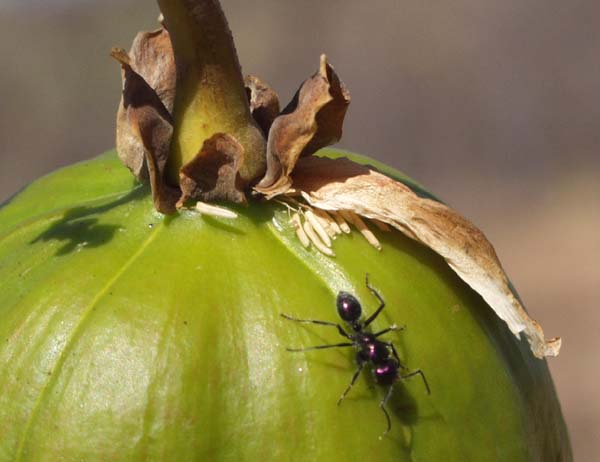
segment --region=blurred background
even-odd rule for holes
[[[548,336],[563,336],[562,355],[549,361],[571,434],[576,461],[597,461],[600,450],[600,203],[600,2],[593,0],[460,0],[445,2],[414,0],[341,0],[289,2],[278,0],[223,0],[245,73],[255,73],[275,87],[285,105],[302,81],[316,70],[320,52],[326,52],[353,96],[341,146],[382,160],[414,177],[477,224],[493,242],[506,269],[533,316],[541,322]],[[158,12],[155,2],[139,0],[0,0],[0,203],[30,181],[58,167],[99,154],[114,145],[114,122],[121,84],[119,67],[107,54],[114,44],[128,48],[137,30],[154,28]]]

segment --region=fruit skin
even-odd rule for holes
[[[136,185],[113,152],[58,171],[31,184],[0,210],[0,371],[0,414],[0,461],[266,460],[321,461],[572,461],[568,436],[546,362],[533,357],[525,341],[519,343],[485,303],[457,277],[437,255],[398,233],[378,234],[384,248],[380,253],[355,233],[335,241],[335,260],[300,246],[281,206],[264,203],[235,208],[241,215],[234,222],[185,212],[171,219],[155,213],[147,188]],[[300,317],[337,321],[335,294],[342,289],[357,295],[368,313],[378,305],[363,284],[366,271],[388,304],[374,324],[375,331],[393,323],[407,326],[404,332],[389,334],[409,368],[422,368],[433,391],[429,396],[418,378],[397,385],[389,407],[392,420],[391,435],[379,441],[386,424],[378,405],[383,393],[365,373],[340,407],[334,404],[354,373],[353,352],[342,349],[292,354],[284,349],[341,341],[334,329],[294,324],[279,317],[281,311]],[[333,156],[345,153],[328,149],[322,153]]]

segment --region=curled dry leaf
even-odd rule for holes
[[[343,121],[350,99],[349,92],[328,63],[326,56],[322,54],[319,70],[315,75],[304,82],[291,102],[274,121],[269,131],[267,146],[267,172],[255,189],[269,197],[285,192],[291,185],[290,175],[299,157],[310,155],[320,149],[341,139]]]
[[[193,198],[209,202],[215,200],[226,200],[237,203],[244,203],[246,200],[239,176],[239,168],[243,161],[244,148],[233,136],[219,132],[205,141],[200,151],[193,160],[186,164],[180,171],[180,186],[182,194],[176,206],[181,208],[188,199]]]
[[[124,73],[124,81],[122,101],[123,117],[129,128],[131,135],[141,147],[151,186],[155,208],[162,213],[169,214],[173,213],[175,209],[174,205],[179,194],[177,190],[168,186],[164,180],[164,170],[169,154],[170,141],[172,136],[173,128],[170,114],[156,93],[141,76],[132,69],[129,56],[123,49],[113,49],[111,55],[120,62]]]
[[[169,114],[172,114],[175,92],[176,75],[174,57],[169,34],[165,29],[161,28],[155,31],[138,33],[134,40],[128,56],[128,64],[133,71],[141,77],[156,94]],[[138,179],[144,182],[148,180],[148,171],[144,151],[144,147],[138,136],[133,132],[133,128],[128,120],[127,112],[122,95],[117,114],[116,146],[120,159],[132,172]],[[125,70],[123,70],[123,81],[125,86]]]
[[[248,98],[250,109],[252,116],[263,132],[266,139],[274,119],[279,115],[280,109],[279,99],[275,91],[269,86],[263,82],[258,77],[251,75],[245,77],[244,82]]]
[[[293,188],[300,191],[310,205],[329,211],[352,211],[362,216],[386,223],[425,245],[443,257],[452,269],[468,284],[483,297],[516,336],[523,332],[529,342],[534,355],[539,358],[558,355],[561,343],[560,338],[545,340],[543,330],[527,313],[510,288],[509,282],[492,246],[482,232],[466,219],[445,205],[427,198],[420,198],[408,187],[370,168],[343,158],[335,159],[308,157],[298,161],[293,173]]]

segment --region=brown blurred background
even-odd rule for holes
[[[562,335],[564,344],[560,357],[549,360],[571,434],[577,461],[599,461],[600,441],[600,100],[600,2],[593,0],[462,0],[443,2],[416,0],[306,0],[299,2],[275,0],[223,0],[245,72],[253,72],[271,84],[286,103],[302,80],[316,69],[320,52],[326,52],[351,91],[353,97],[341,146],[382,160],[415,177],[481,227],[495,245],[505,267],[534,317],[540,321],[549,335]],[[119,68],[107,55],[112,45],[128,47],[136,31],[154,28],[158,8],[152,0],[0,0],[0,202],[35,178],[60,166],[95,155],[114,146],[114,117],[120,90]]]

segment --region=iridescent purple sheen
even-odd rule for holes
[[[363,334],[356,339],[359,346],[361,347],[357,358],[363,362],[370,362],[374,364],[379,364],[382,360],[386,359],[390,356],[389,347],[384,343],[377,340],[373,334],[368,334]]]
[[[340,291],[338,294],[336,303],[339,316],[345,321],[352,324],[357,322],[360,318],[362,314],[362,310],[360,302],[356,299],[353,295],[343,291]]]
[[[387,358],[375,366],[374,372],[377,383],[381,385],[392,385],[398,376],[398,365],[396,361],[392,358]]]

